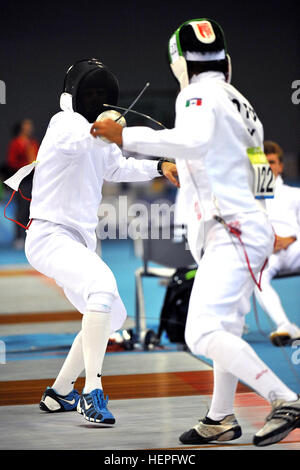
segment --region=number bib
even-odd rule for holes
[[[260,199],[273,198],[274,196],[275,178],[267,159],[263,151],[258,147],[252,147],[247,149],[247,154],[252,166],[254,170],[254,185],[253,189],[255,198]]]

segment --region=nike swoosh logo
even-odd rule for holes
[[[85,408],[87,411],[90,407],[91,409],[92,403],[89,405],[87,403],[85,399],[83,398],[85,404]]]
[[[71,405],[75,404],[75,399],[71,400],[67,400],[62,398],[60,398],[60,400],[66,402]]]

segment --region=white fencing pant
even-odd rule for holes
[[[210,229],[206,237],[206,244],[204,254],[199,264],[190,299],[185,334],[187,344],[193,353],[206,356],[206,351],[201,340],[209,333],[219,330],[224,330],[238,336],[242,336],[245,314],[250,311],[250,298],[255,285],[249,271],[243,250],[239,241],[234,235],[230,235],[220,223],[216,222]],[[245,246],[253,273],[257,277],[267,257],[272,253],[274,241],[274,234],[270,223],[264,213],[258,212],[256,213],[242,214],[225,221],[238,223],[242,233],[241,237]]]
[[[296,399],[296,394],[285,385],[257,355],[253,349],[241,338],[245,314],[250,311],[250,303],[249,299],[253,291],[255,283],[250,274],[241,245],[237,238],[229,235],[222,225],[215,225],[210,229],[204,254],[199,266],[192,290],[186,326],[186,342],[194,354],[203,355],[213,360],[215,369],[214,380],[214,388],[212,406],[208,414],[212,419],[219,419],[232,411],[237,378],[241,380],[270,402],[277,398],[287,401]],[[255,213],[239,216],[231,221],[239,224],[242,233],[241,237],[248,255],[253,274],[257,277],[267,258],[272,252],[274,243],[274,234],[270,223],[264,213]]]
[[[271,284],[271,280],[281,271],[293,272],[300,269],[300,240],[297,240],[285,250],[281,250],[278,252],[271,255],[269,259],[269,264],[267,268],[263,273],[262,278],[262,291],[255,290],[255,296],[263,310],[265,311],[278,327],[282,324],[290,323],[287,317],[279,297],[277,293]]]
[[[126,318],[126,309],[119,295],[115,278],[111,270],[96,253],[90,250],[85,246],[84,241],[79,233],[67,227],[42,220],[33,220],[26,237],[25,250],[26,256],[29,262],[36,270],[50,278],[54,279],[57,284],[62,287],[66,296],[76,309],[83,314],[88,308],[92,309],[96,307],[95,303],[108,305],[111,309],[111,333],[121,328]]]

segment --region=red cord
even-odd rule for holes
[[[28,230],[32,222],[32,220],[31,218],[29,222],[26,226],[14,219],[10,218],[6,215],[6,210],[9,205],[11,202],[16,192],[15,190],[14,190],[9,200],[4,209],[4,217],[9,220],[17,224],[26,230]],[[25,197],[22,193],[20,189],[18,190],[20,193],[22,198],[28,201],[32,201],[30,200],[32,199]]]
[[[252,270],[248,256],[245,246],[241,238],[242,233],[240,229],[231,225],[226,223],[222,218],[218,216],[213,216],[216,220],[224,225],[230,233],[237,237],[243,249],[248,268],[248,269],[255,284],[258,288],[261,292],[262,291],[261,284],[261,280],[263,271],[268,261],[267,257],[265,261],[260,272],[260,277],[258,283],[257,281]]]
[[[252,270],[248,256],[245,246],[242,240],[240,235],[241,231],[234,228],[229,225],[228,225],[230,233],[231,233],[237,237],[243,249],[248,268],[251,275],[256,285],[260,291],[262,291],[261,284],[261,280],[263,271],[268,261],[267,257],[265,261],[260,272],[260,277],[258,283],[257,281]]]
[[[17,190],[19,191],[23,199],[28,200],[26,201],[31,201],[31,198],[29,198],[25,197],[21,191],[21,189]]]

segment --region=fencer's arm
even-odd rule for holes
[[[156,131],[146,127],[133,127],[131,128],[127,128],[125,133],[123,133],[123,149],[139,152],[143,151],[146,154],[150,154],[158,156],[162,156],[168,154],[177,159],[199,159],[206,150],[212,134],[212,129],[206,128],[205,134],[198,131],[194,133],[192,129],[180,128],[177,127],[169,130]]]
[[[111,150],[106,157],[104,180],[111,182],[135,182],[148,181],[156,177],[162,176],[158,172],[158,160],[142,159],[137,159],[133,157],[125,158],[118,147],[114,145],[111,145]],[[165,177],[169,179],[173,184],[178,185],[176,164],[165,162],[162,165],[162,171]]]
[[[178,125],[172,129],[158,130],[154,130],[147,127],[131,127],[123,128],[115,122],[111,120],[105,120],[94,123],[91,129],[92,136],[103,136],[123,147],[126,150],[149,155],[153,155],[162,157],[166,155],[172,155],[172,158],[187,159],[199,159],[209,146],[215,127],[215,114],[213,109],[209,108],[204,111],[198,109],[182,110],[179,113]]]

